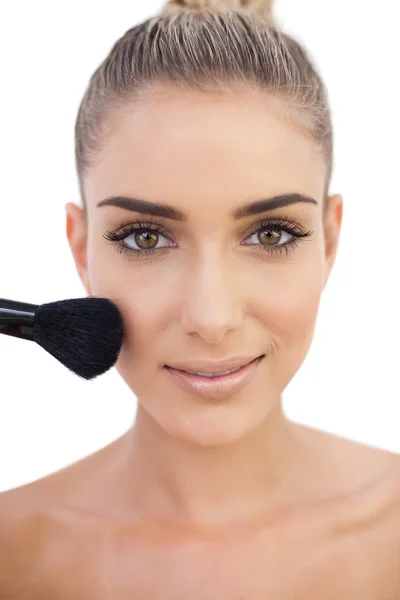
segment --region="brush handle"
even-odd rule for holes
[[[34,322],[36,311],[39,305],[4,299],[0,299],[0,334],[3,334],[34,341]]]

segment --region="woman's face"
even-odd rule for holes
[[[169,435],[205,446],[227,444],[251,432],[264,421],[303,362],[311,344],[321,295],[334,261],[342,217],[342,196],[331,196],[325,223],[322,218],[325,164],[315,143],[283,117],[278,104],[258,94],[240,93],[230,97],[203,97],[190,92],[168,93],[152,101],[127,107],[120,115],[84,182],[87,206],[87,223],[76,204],[67,204],[67,234],[80,276],[89,295],[108,297],[116,301],[125,322],[125,338],[116,367],[144,409]],[[216,386],[209,378],[194,375],[199,387],[181,387],[182,378],[166,366],[195,371],[211,371],[200,367],[200,361],[216,362],[241,356],[245,362],[264,354],[263,359],[250,369],[253,377],[237,386],[208,391],[206,385]],[[300,194],[315,200],[245,213],[245,206],[283,194]],[[131,209],[100,202],[118,195],[144,201],[141,205],[130,202]]]

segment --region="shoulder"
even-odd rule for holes
[[[43,491],[44,482],[36,482],[0,494],[0,598],[31,598],[32,584],[40,598],[54,597],[52,590],[67,586],[70,581],[71,572],[75,572],[77,578],[79,570],[88,558],[93,556],[103,542],[108,530],[104,525],[103,519],[96,514],[91,512],[90,507],[80,510],[63,502],[58,494],[48,494]]]
[[[388,598],[398,598],[399,591],[400,547],[400,465],[397,455],[388,457],[389,463],[388,468],[365,486],[349,505],[352,510],[346,513],[342,510],[341,519],[336,520],[337,530],[348,545],[361,552],[356,564],[363,573],[368,573],[376,588],[376,593],[386,591]]]
[[[308,445],[314,451],[320,451],[324,460],[328,459],[330,464],[339,469],[344,475],[348,475],[349,481],[362,484],[380,476],[385,473],[392,473],[395,480],[400,470],[400,454],[333,433],[301,424],[294,423],[296,432]]]
[[[23,488],[0,493],[0,591],[4,589],[5,584],[20,577],[22,573],[28,573],[36,567],[36,563],[40,558],[40,551],[46,530],[46,522],[45,513],[39,510],[31,494],[26,492]]]
[[[306,443],[312,456],[316,456],[320,460],[322,467],[319,472],[321,482],[326,482],[324,487],[329,505],[346,506],[350,503],[356,505],[361,499],[366,511],[368,506],[382,509],[386,506],[387,514],[391,513],[400,520],[400,454],[366,444],[328,432],[316,429],[308,426],[296,424],[296,431]]]
[[[330,465],[327,469],[327,479],[337,482],[329,488],[328,501],[323,505],[317,519],[323,539],[328,540],[329,548],[337,550],[340,567],[344,573],[349,573],[354,581],[360,581],[360,585],[364,585],[366,578],[370,578],[371,586],[376,586],[376,593],[387,590],[387,598],[397,598],[399,590],[400,540],[400,455],[387,450],[374,447],[335,435],[306,428],[305,434],[313,439],[312,449],[316,452],[321,451],[325,463]]]
[[[339,495],[338,509],[341,523],[346,524],[345,529],[351,531],[357,531],[370,532],[378,537],[383,536],[382,541],[391,539],[395,545],[394,550],[399,547],[400,539],[400,455],[390,451],[333,435],[333,446],[336,450],[336,456],[345,476],[345,481],[352,482],[344,489],[349,489],[349,493],[344,493],[342,503]]]
[[[63,546],[58,542],[62,539],[68,541],[69,523],[62,510],[57,509],[41,491],[33,484],[28,484],[0,494],[0,598],[7,597],[24,597],[24,592],[30,588],[32,580],[37,585],[46,580],[48,567],[63,550]],[[68,546],[64,545],[66,551]]]
[[[28,517],[21,508],[20,497],[11,491],[9,492],[4,492],[0,494],[0,597],[8,592],[14,591],[14,586],[24,570],[29,570],[29,555],[33,555],[31,549],[28,547],[32,540],[30,536],[25,534],[27,525]]]

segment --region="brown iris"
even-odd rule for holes
[[[145,249],[151,249],[155,247],[157,243],[158,239],[158,233],[146,230],[144,231],[135,233],[135,241],[140,248]]]
[[[262,229],[258,234],[258,238],[261,243],[267,245],[274,245],[274,242],[279,240],[281,236],[281,232],[277,231],[278,230],[266,229]]]

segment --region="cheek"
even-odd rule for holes
[[[321,290],[317,288],[303,287],[305,288],[287,296],[280,304],[279,312],[281,316],[279,321],[280,327],[278,338],[277,371],[280,382],[280,389],[285,389],[293,377],[299,370],[309,352],[314,335],[321,294]]]
[[[321,290],[318,288],[313,288],[304,286],[304,289],[293,290],[285,296],[282,297],[279,303],[275,308],[276,312],[276,319],[275,323],[278,330],[281,342],[289,348],[307,349],[313,335],[321,297]]]
[[[274,355],[274,363],[277,371],[282,377],[285,385],[302,363],[312,343],[323,287],[323,266],[318,259],[290,265],[274,267],[275,272],[265,269],[265,279],[259,286],[259,293],[254,296],[251,312],[256,320],[261,324],[271,346],[271,351]]]
[[[114,250],[105,250],[99,249],[99,253],[92,252],[93,258],[88,266],[90,282],[93,294],[110,298],[115,301],[122,315],[124,324],[124,342],[118,362],[119,366],[123,370],[130,372],[134,364],[139,367],[141,374],[147,365],[154,365],[154,355],[157,355],[157,346],[162,344],[163,332],[174,317],[176,286],[171,284],[171,272],[160,265],[143,260],[130,259]],[[147,360],[151,355],[153,360]]]
[[[130,294],[126,294],[120,298],[119,306],[124,319],[125,327],[125,337],[124,344],[125,352],[138,360],[143,360],[147,354],[154,354],[155,349],[162,341],[165,319],[165,314],[168,314],[168,303],[160,300],[161,295],[159,289],[157,294],[149,294],[148,288],[144,294],[142,288],[132,285]]]

